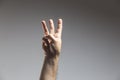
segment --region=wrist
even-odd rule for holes
[[[45,52],[45,57],[50,59],[51,58],[52,59],[59,58],[60,54],[60,52],[53,52],[55,53],[49,52]]]
[[[59,56],[49,57],[51,56],[45,56],[45,62],[49,63],[49,65],[57,65],[59,60]]]

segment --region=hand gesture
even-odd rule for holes
[[[58,25],[56,30],[55,31],[54,23],[52,19],[49,20],[49,25],[50,29],[49,31],[47,25],[45,21],[42,21],[42,26],[44,33],[43,39],[41,40],[43,40],[42,43],[43,50],[45,51],[45,55],[51,57],[56,56],[60,54],[62,41],[61,39],[62,33],[62,26],[63,22],[62,24],[62,19],[58,19]]]

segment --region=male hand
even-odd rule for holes
[[[61,46],[62,42],[61,38],[62,34],[62,26],[63,28],[62,23],[62,19],[58,19],[58,25],[56,30],[55,31],[54,23],[52,19],[50,19],[49,22],[50,29],[49,31],[47,25],[45,21],[42,21],[42,26],[44,33],[43,40],[42,38],[43,42],[42,40],[42,46],[46,56],[51,57],[59,56],[59,55],[61,51]]]

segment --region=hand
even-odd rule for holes
[[[55,30],[53,21],[51,18],[49,21],[50,28],[50,32],[48,29],[45,21],[42,21],[42,27],[44,32],[44,36],[42,40],[43,40],[42,43],[43,50],[45,51],[45,55],[49,57],[51,57],[56,56],[60,54],[62,41],[61,39],[62,31],[62,19],[59,19],[58,22],[58,26],[56,30]]]

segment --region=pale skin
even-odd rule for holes
[[[49,23],[50,30],[48,30],[48,25],[47,27],[46,21],[43,20],[41,23],[42,23],[42,26],[44,34],[42,41],[42,47],[44,51],[44,53],[45,53],[43,66],[40,77],[40,80],[56,80],[56,78],[58,66],[59,57],[61,52],[62,38],[61,40],[62,33],[62,29],[63,25],[62,27],[63,24],[62,19],[58,19],[58,22],[57,29],[55,29],[53,20],[51,19],[50,18]]]

